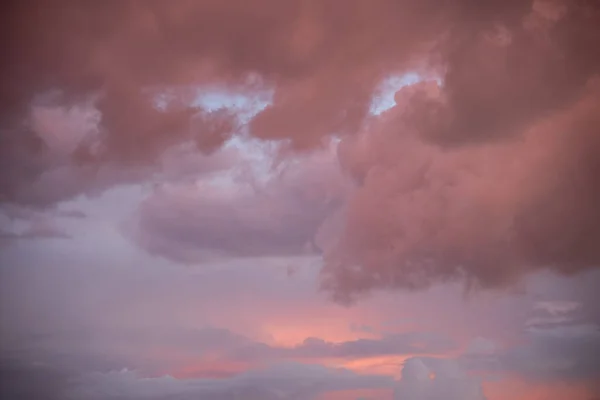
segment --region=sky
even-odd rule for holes
[[[365,0],[31,1],[2,4],[0,24],[0,398],[26,400],[600,400],[600,64],[600,4],[584,0]]]

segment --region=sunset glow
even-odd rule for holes
[[[51,0],[21,0],[2,5],[0,63],[0,400],[600,400],[600,11],[600,2],[587,0]]]

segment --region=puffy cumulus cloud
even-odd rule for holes
[[[253,76],[278,86],[276,104],[257,121],[268,127],[260,134],[268,136],[287,136],[287,132],[278,132],[278,117],[288,117],[306,127],[299,134],[303,136],[309,131],[318,131],[323,135],[330,134],[330,130],[348,126],[359,118],[362,106],[368,104],[369,86],[386,69],[398,68],[427,42],[432,40],[450,24],[445,15],[454,12],[453,7],[440,8],[430,4],[415,4],[410,1],[396,2],[381,0],[367,6],[356,0],[341,6],[332,1],[321,3],[297,0],[283,4],[272,0],[263,0],[251,6],[242,1],[231,0],[224,3],[213,1],[196,4],[185,2],[175,5],[130,2],[93,6],[81,5],[66,1],[54,9],[40,3],[36,11],[16,3],[6,8],[4,29],[11,37],[3,48],[3,69],[7,78],[3,102],[11,103],[12,119],[37,92],[59,89],[71,100],[96,91],[102,93],[103,118],[116,136],[145,134],[152,140],[153,134],[142,126],[152,121],[154,128],[177,127],[189,117],[184,110],[153,110],[145,100],[144,90],[198,83],[248,84],[248,78]],[[457,17],[471,19],[471,14],[458,12]],[[134,132],[124,132],[119,128],[139,128]],[[507,14],[498,6],[500,19]],[[378,66],[383,62],[389,63],[382,69]],[[127,118],[131,111],[133,116],[147,118]],[[337,69],[344,64],[350,68]],[[300,113],[298,107],[307,108]]]
[[[76,154],[84,143],[90,144],[98,156],[107,146],[103,143],[100,123],[101,114],[92,102],[67,106],[42,103],[32,106],[28,119],[28,126],[37,135],[44,152],[36,156],[28,155],[15,148],[3,161],[8,169],[2,175],[2,187],[7,191],[2,193],[3,208],[19,204],[40,209],[54,206],[58,202],[71,199],[79,195],[94,195],[114,186],[122,184],[162,180],[181,180],[193,175],[209,174],[219,170],[228,168],[236,162],[237,155],[234,149],[224,149],[208,154],[199,153],[193,137],[179,143],[161,146],[152,163],[131,163],[123,165],[115,159],[76,159],[83,153]]]
[[[324,286],[343,302],[373,288],[422,288],[441,281],[464,278],[473,286],[494,287],[510,284],[526,272],[546,267],[569,274],[598,266],[600,258],[596,244],[600,238],[598,204],[598,150],[599,58],[582,49],[596,47],[600,38],[594,25],[600,18],[599,8],[580,2],[536,2],[513,8],[506,20],[473,25],[449,34],[439,45],[444,67],[440,73],[441,81],[426,81],[401,89],[396,95],[396,107],[363,127],[363,133],[343,139],[340,148],[341,163],[358,184],[358,190],[346,206],[338,234],[325,253]]]
[[[73,152],[73,158],[85,164],[111,161],[126,165],[152,162],[166,147],[194,137],[200,151],[212,152],[238,130],[239,121],[235,114],[209,111],[201,107],[192,106],[195,88],[207,85],[252,92],[273,88],[275,102],[250,122],[251,134],[264,139],[289,139],[295,148],[315,146],[323,136],[352,132],[360,126],[368,112],[372,94],[384,78],[422,63],[427,53],[432,50],[446,58],[446,54],[436,48],[448,37],[456,38],[491,24],[515,25],[515,21],[529,12],[528,2],[494,2],[484,6],[461,0],[441,6],[435,2],[378,0],[368,4],[355,0],[340,5],[335,1],[294,0],[283,3],[273,0],[262,0],[251,5],[239,0],[176,3],[127,1],[93,6],[66,0],[50,7],[42,1],[26,5],[14,2],[4,8],[2,24],[2,114],[2,195],[10,199],[24,186],[46,171],[44,160],[49,147]],[[62,140],[52,140],[36,131],[39,123],[28,123],[27,116],[40,99],[54,106],[75,107],[92,102],[97,111],[98,133],[96,140],[75,140],[68,127],[62,127]],[[55,117],[38,113],[35,118],[49,121]],[[159,106],[155,99],[169,92]]]
[[[150,252],[181,262],[197,262],[211,257],[227,255],[234,256],[294,255],[315,251],[314,237],[320,225],[329,214],[339,206],[350,188],[341,173],[332,149],[328,148],[283,163],[276,172],[265,177],[259,171],[248,180],[251,164],[244,163],[241,167],[242,178],[220,177],[184,185],[166,185],[159,188],[142,203],[138,213],[130,227],[130,232],[135,240]]]
[[[293,142],[304,143],[307,139],[353,128],[360,122],[369,100],[369,83],[374,82],[378,73],[371,68],[337,68],[363,58],[371,65],[371,54],[381,61],[392,47],[398,50],[416,47],[418,42],[385,40],[381,45],[373,46],[403,25],[392,18],[379,19],[391,12],[408,21],[406,10],[397,10],[392,2],[384,1],[366,8],[356,1],[341,8],[332,2],[322,4],[297,0],[283,4],[277,1],[265,0],[251,6],[242,1],[181,3],[169,5],[158,2],[141,3],[132,1],[90,6],[66,1],[49,8],[44,2],[26,5],[14,2],[3,9],[2,32],[2,108],[1,123],[2,197],[11,200],[17,198],[18,192],[48,170],[48,152],[57,149],[85,165],[110,162],[126,165],[152,163],[166,148],[192,138],[202,152],[212,152],[240,128],[235,114],[192,106],[196,87],[206,85],[237,88],[244,92],[276,86],[276,103],[252,123],[256,135],[267,138],[293,138]],[[94,139],[82,138],[83,128],[56,124],[57,116],[38,109],[39,102],[69,109],[93,103],[98,131]],[[366,33],[367,43],[354,48],[361,31]],[[163,97],[160,106],[155,99],[167,92],[172,95]],[[425,12],[411,5],[411,14]],[[53,135],[39,133],[51,126]],[[425,24],[411,24],[418,31]],[[409,53],[402,53],[400,60],[406,59]],[[423,31],[433,30],[433,22]],[[371,27],[382,27],[371,33]]]
[[[567,274],[598,266],[600,255],[595,244],[599,237],[598,191],[596,153],[598,149],[597,106],[600,93],[597,81],[589,81],[583,97],[563,111],[530,120],[526,129],[502,140],[451,147],[442,147],[423,138],[421,130],[415,130],[410,121],[411,106],[401,107],[402,99],[420,94],[428,98],[437,98],[441,89],[436,82],[424,82],[402,89],[397,95],[400,104],[364,129],[364,133],[343,140],[340,146],[340,162],[357,183],[358,188],[345,207],[341,228],[325,253],[324,284],[340,299],[345,300],[372,288],[422,288],[436,282],[465,277],[472,286],[494,287],[512,283],[524,272],[547,268]]]
[[[468,376],[454,360],[442,360],[411,358],[405,362],[402,371],[402,377],[396,385],[394,399],[403,400],[486,400],[480,382],[476,379]]]

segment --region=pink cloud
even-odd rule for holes
[[[340,145],[341,163],[358,183],[359,188],[349,200],[344,213],[344,223],[337,242],[325,253],[324,283],[342,298],[374,288],[423,288],[435,282],[464,278],[475,286],[491,287],[512,284],[524,273],[540,268],[553,268],[562,272],[574,272],[594,267],[598,255],[591,243],[598,234],[596,230],[595,184],[592,177],[595,163],[589,155],[597,145],[591,130],[595,120],[592,104],[596,104],[596,84],[590,84],[588,96],[562,113],[535,123],[518,138],[457,148],[442,148],[422,139],[419,132],[406,125],[406,109],[398,106],[367,127],[361,135],[344,140]],[[399,95],[428,89],[420,83],[402,90]],[[583,128],[574,133],[574,126]]]
[[[600,8],[595,1],[538,0],[436,1],[420,0],[245,0],[72,2],[10,2],[0,15],[0,215],[2,219],[0,366],[26,395],[41,396],[31,381],[42,382],[48,396],[94,398],[205,398],[312,399],[337,393],[385,393],[406,357],[405,376],[396,382],[399,396],[417,399],[482,398],[481,382],[468,374],[516,376],[541,391],[522,390],[523,396],[550,396],[553,387],[566,398],[583,386],[592,396],[599,371],[597,326],[600,318],[594,275],[600,262],[600,120],[598,110],[600,102]],[[424,79],[396,92],[394,108],[375,116],[370,107],[389,78],[411,75]],[[198,95],[211,89],[249,99],[270,98],[269,104],[215,107]],[[234,350],[246,346],[256,349],[255,359],[315,361],[323,365],[287,364],[266,368],[230,358]],[[528,284],[544,273],[560,274],[560,285],[540,294]],[[407,333],[431,330],[457,343],[451,350],[434,340],[407,340]],[[179,380],[118,369],[128,363],[147,371],[180,371],[195,379]],[[321,288],[338,302],[364,301],[349,312],[317,294],[319,268]],[[455,360],[414,359],[420,343],[436,356]],[[224,327],[199,338],[188,333],[208,324]],[[132,190],[122,198],[101,196],[125,184]],[[283,267],[309,256],[312,266]],[[66,201],[89,217],[66,212]],[[201,269],[174,267],[175,263],[203,264]],[[12,240],[69,236],[69,240]],[[375,329],[350,329],[351,322]],[[266,150],[253,153],[247,143]],[[116,226],[124,216],[125,233]],[[403,320],[392,328],[383,322]],[[245,339],[226,332],[243,331]],[[464,283],[466,297],[457,294]]]

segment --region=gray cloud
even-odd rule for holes
[[[584,311],[589,304],[574,300],[582,297],[568,295],[572,300],[557,300],[545,299],[541,301],[533,302],[528,318],[524,321],[523,331],[518,344],[510,346],[498,346],[487,340],[478,340],[460,359],[461,364],[470,370],[492,374],[490,375],[505,374],[521,377],[532,382],[561,382],[582,384],[590,386],[595,390],[600,390],[594,383],[600,378],[600,321]]]
[[[93,372],[74,366],[70,369],[63,369],[41,364],[20,365],[4,363],[0,366],[3,394],[10,395],[23,400],[52,399],[103,400],[162,400],[166,399],[189,400],[195,399],[218,400],[285,400],[289,399],[302,400],[310,400],[329,391],[380,388],[390,388],[393,383],[392,379],[382,376],[357,375],[347,370],[337,370],[314,365],[291,363],[279,363],[268,367],[246,372],[231,378],[223,379],[191,379],[181,380],[168,376],[150,378],[141,376],[137,372],[126,369]]]
[[[150,252],[180,262],[198,262],[217,256],[252,256],[308,254],[315,251],[314,239],[319,227],[329,215],[339,207],[349,188],[338,168],[335,156],[330,148],[284,164],[278,172],[262,183],[260,177],[253,182],[223,182],[166,186],[157,190],[143,202],[129,229],[135,241]]]
[[[402,377],[395,387],[394,399],[401,400],[485,400],[486,398],[483,393],[481,382],[475,378],[469,376],[462,369],[459,364],[452,360],[411,358],[405,362],[402,371]]]
[[[50,216],[42,215],[36,215],[34,216],[28,216],[28,219],[24,219],[19,222],[25,226],[20,229],[10,228],[12,224],[8,224],[9,226],[3,229],[0,228],[0,241],[4,242],[5,245],[17,240],[34,239],[67,239],[71,237],[64,229],[60,227],[57,221]]]
[[[233,378],[224,380],[198,380],[177,381],[170,378],[140,379],[132,372],[124,371],[98,375],[83,376],[79,388],[74,388],[71,395],[75,398],[86,399],[160,399],[171,398],[184,400],[200,398],[210,400],[246,399],[251,400],[278,400],[288,399],[309,400],[328,391],[388,387],[392,384],[389,378],[374,376],[360,376],[344,370],[333,370],[319,366],[299,364],[280,364],[264,369],[247,372]]]

